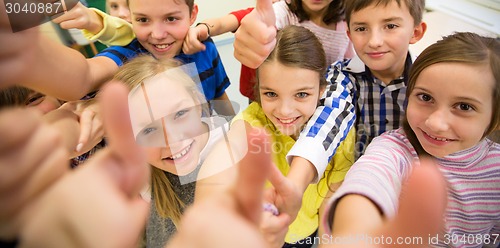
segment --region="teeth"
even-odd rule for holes
[[[435,137],[429,134],[427,135],[433,139],[437,140],[438,141],[449,141],[449,139]]]
[[[156,47],[160,49],[164,49],[168,47],[170,45],[166,44],[162,44],[164,45],[153,45]]]
[[[290,119],[279,119],[280,121],[281,122],[285,124],[287,124],[291,123],[297,119],[298,118],[292,118]]]
[[[190,149],[191,145],[189,145],[189,146],[185,148],[185,149],[178,153],[169,157],[168,158],[173,160],[178,159],[184,156]]]

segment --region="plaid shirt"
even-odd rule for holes
[[[373,138],[389,130],[400,128],[404,114],[404,110],[406,106],[406,80],[412,61],[410,54],[407,55],[403,76],[394,80],[388,85],[374,77],[370,71],[358,57],[349,60],[339,61],[333,64],[328,73],[327,80],[330,84],[323,95],[319,106],[305,127],[295,145],[287,155],[289,161],[292,156],[299,156],[307,159],[314,164],[320,175],[334,154],[339,145],[345,138],[354,123],[356,128],[355,160],[360,157]]]

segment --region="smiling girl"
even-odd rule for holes
[[[197,75],[197,71],[193,64],[179,66],[180,62],[173,59],[156,59],[150,56],[142,56],[134,59],[122,67],[115,77],[126,84],[130,88],[129,101],[129,107],[133,130],[136,142],[145,148],[148,164],[152,166],[151,188],[142,194],[146,200],[152,199],[151,211],[146,230],[146,237],[147,247],[162,247],[174,232],[185,207],[193,203],[195,187],[198,171],[213,143],[217,141],[223,137],[223,129],[227,128],[225,119],[221,117],[209,117],[206,101],[198,86],[189,75]]]
[[[431,245],[453,247],[498,247],[498,235],[500,228],[500,145],[489,140],[486,136],[500,127],[500,42],[492,38],[487,38],[471,33],[458,33],[447,37],[426,49],[414,63],[409,76],[406,122],[402,128],[388,132],[373,140],[366,152],[352,167],[345,179],[344,183],[332,198],[330,213],[328,228],[332,227],[334,234],[339,233],[346,234],[369,230],[393,218],[398,210],[400,200],[406,194],[400,190],[413,169],[413,164],[419,164],[422,156],[432,156],[448,183],[448,203],[445,218],[445,232]]]

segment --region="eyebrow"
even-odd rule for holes
[[[163,16],[169,16],[176,15],[183,12],[181,11],[178,10],[178,11],[169,12],[164,14]],[[138,12],[132,12],[133,15],[140,16],[149,16],[149,15]]]
[[[463,96],[459,96],[459,97],[454,98],[460,101],[466,101],[475,102],[476,104],[483,105],[483,102],[475,98]],[[419,87],[414,87],[414,90],[418,89],[419,90],[423,91],[430,94],[431,92],[423,88]]]
[[[391,17],[381,20],[385,23],[386,22],[398,21],[402,21],[404,19],[401,17]],[[365,25],[368,23],[366,22],[353,22],[352,25]]]
[[[314,87],[302,87],[304,88],[300,88],[295,91],[303,91],[310,90],[314,90]],[[274,89],[267,87],[264,86],[259,88],[262,90],[266,90],[275,91]]]

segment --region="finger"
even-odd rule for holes
[[[270,0],[257,0],[255,9],[260,15],[262,19],[267,26],[274,27],[275,25],[275,15],[274,10],[272,6],[274,1]]]
[[[272,166],[270,170],[270,173],[269,180],[278,194],[282,194],[286,195],[289,192],[294,192],[294,188],[290,187],[293,186],[290,182],[281,172],[276,166]]]
[[[76,148],[76,152],[80,152],[82,148],[89,140],[90,136],[92,132],[93,125],[93,119],[96,113],[91,110],[84,110],[80,117],[80,134],[77,147]]]
[[[268,149],[263,149],[268,141],[268,137],[264,130],[256,129],[259,132],[248,132],[247,136],[248,152],[239,164],[239,171],[234,193],[238,204],[243,213],[248,219],[254,223],[258,223],[262,210],[262,199],[264,184],[267,178],[269,170],[272,166],[270,154]]]
[[[445,180],[439,169],[435,166],[433,162],[427,159],[423,159],[420,167],[415,167],[407,182],[403,185],[398,213],[395,219],[388,224],[384,229],[385,235],[390,235],[396,237],[428,237],[428,235],[436,234],[441,231],[444,224],[444,217],[447,200],[447,185]]]
[[[128,91],[123,84],[116,82],[110,82],[105,85],[102,90],[99,98],[104,127],[107,138],[109,150],[118,164],[120,172],[123,176],[122,181],[124,190],[131,193],[131,195],[138,194],[148,177],[146,164],[143,152],[136,143],[133,134],[130,119],[127,101]]]

